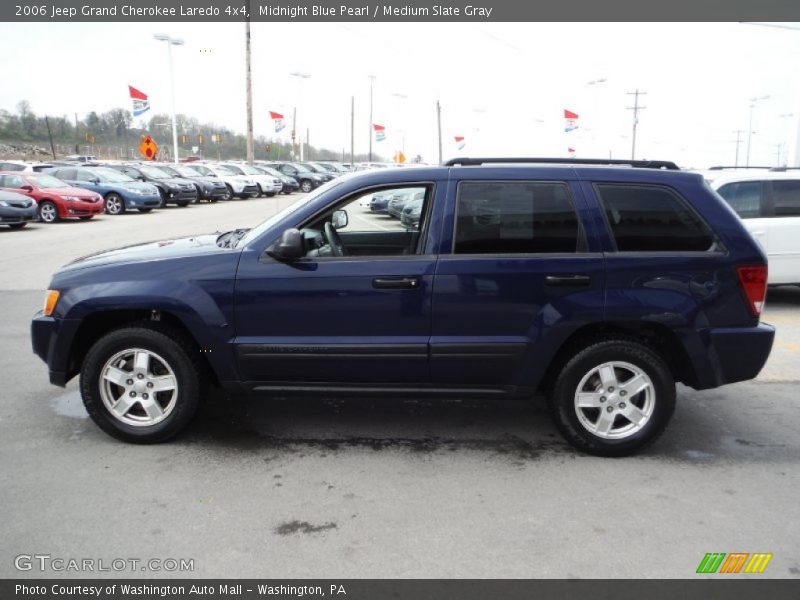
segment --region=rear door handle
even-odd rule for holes
[[[373,279],[373,287],[377,289],[418,289],[420,286],[420,278],[416,277],[382,277]]]
[[[589,285],[591,281],[590,275],[547,275],[545,278],[545,284],[549,286],[560,287],[584,287]]]

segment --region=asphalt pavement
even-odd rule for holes
[[[170,443],[152,446],[127,445],[106,436],[87,418],[74,380],[64,389],[48,385],[45,365],[31,353],[28,328],[31,315],[40,307],[51,271],[73,257],[116,245],[253,225],[298,195],[101,218],[95,222],[36,225],[18,232],[0,231],[0,503],[0,577],[143,576],[139,569],[99,573],[18,571],[13,564],[18,555],[46,554],[63,559],[194,559],[193,572],[147,572],[152,577],[481,577],[692,577],[706,552],[767,552],[775,555],[762,577],[800,577],[800,293],[799,287],[771,291],[763,320],[778,325],[778,337],[768,365],[757,380],[702,392],[679,388],[677,412],[665,435],[648,450],[633,458],[605,459],[580,455],[564,444],[539,402],[512,401],[335,400],[326,398],[278,400],[212,398],[186,433]]]

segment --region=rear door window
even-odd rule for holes
[[[688,203],[671,189],[659,186],[612,184],[596,184],[602,206],[618,251],[667,252],[710,251],[716,247],[714,236],[706,225],[689,207]]]
[[[772,181],[772,190],[773,212],[775,217],[794,216],[800,216],[800,180],[787,180],[783,181]]]
[[[565,253],[573,253],[579,250],[582,240],[581,230],[572,202],[568,186],[563,182],[462,182],[458,189],[454,249],[454,254]]]
[[[762,207],[762,190],[763,186],[761,181],[743,181],[724,185],[717,191],[722,197],[741,218],[757,218],[763,216]]]

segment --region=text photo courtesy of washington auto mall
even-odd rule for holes
[[[61,0],[0,5],[0,454],[0,598],[348,597],[353,598],[608,597],[796,597],[800,556],[800,6],[778,0],[634,5],[626,0],[575,3],[391,4]]]

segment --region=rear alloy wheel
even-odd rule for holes
[[[196,356],[197,351],[179,335],[169,331],[159,331],[143,327],[132,327],[113,331],[96,342],[87,355],[82,368],[80,384],[84,404],[91,418],[105,431],[116,438],[135,443],[153,443],[163,441],[176,434],[187,425],[194,415],[200,403],[202,369]]]
[[[654,441],[662,434],[674,411],[675,405],[675,387],[672,375],[664,360],[649,347],[636,341],[619,339],[593,344],[580,351],[564,367],[559,375],[550,398],[550,408],[556,424],[565,438],[577,448],[591,454],[603,456],[623,456],[631,454]]]
[[[226,184],[226,193],[223,197],[222,195],[222,200],[231,200],[233,197],[233,191],[231,187],[231,186]]]
[[[112,215],[119,215],[124,213],[126,209],[124,201],[120,195],[116,193],[109,193],[105,198],[105,213]]]
[[[46,223],[53,223],[59,220],[59,217],[56,205],[50,201],[44,201],[39,204],[38,211],[39,221]]]
[[[306,193],[310,192],[313,188],[313,183],[309,180],[304,180],[302,181],[301,182],[300,189],[305,193]]]

